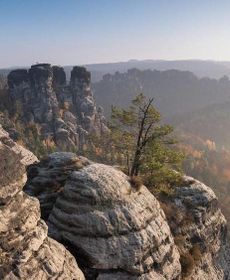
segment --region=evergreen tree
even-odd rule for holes
[[[92,136],[89,142],[90,144],[87,148],[86,155],[93,156],[95,160],[106,163],[119,165],[125,173],[126,173],[132,178],[139,176],[149,188],[153,190],[165,188],[168,192],[171,184],[179,183],[181,179],[181,174],[175,170],[180,170],[183,157],[182,153],[173,148],[176,142],[172,135],[173,129],[171,126],[161,124],[161,115],[156,109],[153,104],[153,99],[147,99],[143,94],[139,94],[132,102],[130,106],[126,109],[114,107],[112,109],[111,121],[109,125],[111,132],[101,137]]]

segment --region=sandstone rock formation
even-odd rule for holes
[[[183,185],[176,189],[173,196],[159,196],[161,207],[156,199],[143,185],[139,191],[132,188],[126,175],[112,167],[93,163],[69,153],[56,153],[49,156],[46,162],[41,162],[32,166],[29,170],[29,180],[26,187],[26,191],[39,198],[44,216],[49,226],[49,231],[51,236],[69,248],[81,266],[87,279],[113,279],[181,279],[205,280],[230,279],[230,251],[226,239],[226,221],[219,208],[216,196],[210,188],[190,177],[185,177]],[[48,181],[50,177],[54,178],[52,185]],[[50,196],[54,196],[53,200],[48,201]]]
[[[190,177],[185,176],[183,185],[176,189],[175,195],[165,198],[161,198],[162,202],[162,206],[164,210],[172,233],[180,251],[182,264],[184,265],[184,270],[182,265],[182,269],[184,277],[189,276],[189,279],[199,280],[202,279],[210,279],[214,280],[223,279],[230,279],[230,252],[228,242],[226,238],[227,230],[226,221],[218,205],[218,201],[213,191],[202,183]]]
[[[179,254],[174,242],[163,212],[157,200],[151,195],[147,189],[143,186],[140,191],[133,191],[125,174],[111,167],[100,164],[91,164],[78,171],[73,171],[63,190],[60,194],[49,217],[48,222],[50,234],[57,240],[61,241],[72,249],[72,253],[80,260],[86,276],[90,279],[178,279],[181,270],[179,259]]]
[[[21,120],[26,124],[38,124],[44,140],[48,139],[54,141],[58,147],[66,151],[82,147],[86,140],[87,133],[101,134],[107,130],[104,117],[101,108],[97,108],[91,90],[91,80],[90,73],[83,67],[74,67],[71,73],[71,79],[68,85],[66,81],[66,75],[62,67],[54,66],[53,67],[49,64],[38,64],[33,66],[28,70],[20,69],[12,71],[8,76],[9,93],[14,105],[11,114],[19,111],[21,115]]]
[[[73,153],[65,152],[54,153],[39,162],[33,154],[11,140],[6,132],[0,126],[0,279],[77,279],[102,280],[179,280],[183,279],[196,280],[230,280],[230,250],[226,238],[226,221],[220,210],[217,199],[212,190],[197,180],[185,176],[182,186],[176,188],[172,195],[160,195],[157,199],[143,186],[138,190],[132,187],[128,177],[120,171],[110,166],[94,163]],[[106,131],[102,110],[96,107],[90,87],[90,74],[83,67],[73,67],[70,83],[67,83],[64,70],[57,66],[52,67],[48,64],[39,64],[31,67],[30,71],[24,70],[12,71],[8,77],[9,92],[14,105],[14,110],[21,106],[21,120],[26,124],[37,124],[44,139],[52,139],[61,148],[68,150],[80,148],[84,145],[88,133],[100,134]],[[40,219],[40,205],[42,216],[46,222]],[[21,191],[25,184],[25,192]],[[79,268],[76,259],[84,273]],[[26,167],[28,174],[27,182]]]
[[[0,221],[0,279],[9,280],[24,279],[72,279],[83,280],[84,277],[75,260],[71,254],[60,244],[54,240],[47,237],[47,226],[44,221],[40,220],[40,212],[39,201],[35,198],[30,197],[23,192],[22,189],[27,179],[26,174],[25,166],[34,162],[36,158],[33,154],[19,146],[9,139],[8,135],[0,126]]]
[[[47,220],[50,213],[54,205],[59,194],[63,189],[66,182],[72,172],[80,169],[90,164],[90,161],[85,158],[81,157],[77,157],[76,154],[68,152],[61,152],[51,154],[44,159],[39,162],[40,163],[30,165],[27,169],[28,179],[26,186],[24,187],[24,191],[28,194],[32,196],[36,196],[40,201],[41,213],[43,219]]]

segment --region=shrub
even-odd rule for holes
[[[178,234],[180,235],[175,236],[174,240],[176,245],[177,246],[180,253],[183,251],[186,244],[186,240],[185,236],[182,235],[182,234]]]
[[[160,201],[161,208],[162,208],[165,214],[167,220],[169,224],[173,234],[177,231],[178,225],[181,221],[183,217],[178,209],[169,199],[168,201]]]
[[[131,185],[131,186],[134,190],[138,191],[140,190],[142,185],[143,185],[141,178],[137,176],[134,176],[130,177],[129,181]]]
[[[195,266],[195,262],[193,258],[190,253],[184,253],[180,255],[180,261],[182,269],[182,275],[183,279],[184,277],[188,277],[192,272]]]
[[[202,257],[201,249],[200,248],[199,244],[196,244],[191,248],[190,253],[192,256],[196,264],[199,263]]]

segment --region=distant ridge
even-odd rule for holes
[[[192,72],[199,77],[204,77],[215,78],[219,79],[225,75],[230,77],[230,61],[224,61],[200,60],[150,60],[152,59],[140,60],[132,59],[132,60],[121,62],[101,63],[87,64],[83,65],[92,73],[92,80],[93,82],[101,80],[103,76],[108,73],[113,74],[117,71],[121,72],[125,72],[129,69],[134,68],[141,70],[148,70],[146,69],[154,70],[154,69],[163,71],[172,69],[184,71],[188,71]],[[27,68],[25,67],[20,67],[16,66],[14,67],[0,69],[0,74],[7,75],[12,69],[21,68]],[[67,79],[71,78],[70,77],[70,72],[73,66],[73,65],[68,66],[64,66],[67,75]]]
[[[113,74],[117,71],[123,73],[130,69],[135,68],[139,70],[158,70],[162,71],[167,70],[171,70],[173,69],[183,71],[189,71],[193,73],[200,78],[205,77],[214,78],[218,79],[226,75],[226,76],[230,77],[230,62],[221,62],[205,60],[137,60],[133,59],[128,61],[122,62],[106,63],[88,64],[84,65],[92,74],[92,80],[93,82],[101,80],[103,76],[108,73]],[[71,66],[66,66],[65,68],[68,78]]]
[[[170,70],[161,71],[157,70],[138,70],[133,68],[124,73],[107,74],[102,80],[94,84],[94,95],[97,101],[104,109],[107,116],[111,115],[110,114],[111,105],[122,107],[127,106],[130,102],[138,93],[142,92],[148,97],[155,97],[155,104],[164,117],[170,117],[179,114],[192,112],[210,105],[217,103],[223,103],[230,100],[230,79],[226,76],[219,79],[203,78],[199,78],[190,71]]]

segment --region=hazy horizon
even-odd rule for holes
[[[228,60],[216,60],[206,59],[208,60],[202,59],[177,59],[179,60],[173,59],[154,59],[150,58],[142,59],[137,59],[133,58],[133,59],[126,60],[120,61],[122,60],[112,61],[106,61],[102,62],[98,61],[99,62],[80,63],[64,64],[52,63],[49,61],[34,61],[33,63],[26,65],[11,65],[3,67],[0,67],[0,69],[22,68],[24,67],[27,68],[34,64],[40,64],[47,63],[53,65],[57,65],[66,67],[70,67],[76,65],[91,65],[110,64],[115,64],[133,62],[151,62],[149,61],[158,62],[203,62],[223,63],[230,63],[230,59]]]
[[[37,62],[47,62],[62,65],[106,63],[120,62],[132,59],[143,60],[149,59],[158,60],[201,60],[230,61],[230,55],[228,48],[230,41],[230,32],[228,28],[230,21],[229,13],[230,7],[230,2],[226,0],[216,2],[212,0],[192,1],[177,0],[173,1],[165,0],[159,1],[139,0],[112,0],[108,1],[104,0],[97,1],[89,0],[71,0],[65,1],[57,0],[41,1],[29,0],[13,0],[9,1],[3,0],[0,4],[1,43],[0,48],[0,68],[31,65]]]

